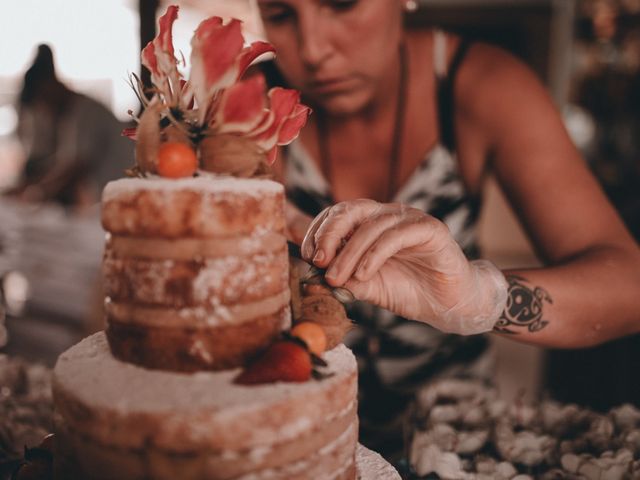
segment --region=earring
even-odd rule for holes
[[[405,3],[404,7],[406,12],[415,12],[418,8],[418,4],[417,0],[407,0]]]

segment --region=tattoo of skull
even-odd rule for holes
[[[527,280],[521,277],[515,275],[506,277],[509,283],[507,304],[504,310],[494,328],[495,332],[510,334],[518,334],[517,328],[527,328],[529,332],[536,332],[544,328],[549,322],[543,319],[543,307],[545,302],[554,303],[547,291],[540,287],[536,287],[532,288],[526,285]]]

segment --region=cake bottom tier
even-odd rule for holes
[[[55,458],[56,478],[81,478],[89,480],[118,479],[124,480],[135,479],[287,480],[354,479],[357,438],[357,376],[355,359],[350,351],[342,345],[323,355],[332,376],[323,380],[300,383],[279,383],[255,386],[235,385],[233,380],[240,370],[213,372],[180,373],[148,369],[120,361],[111,355],[104,333],[98,333],[84,340],[61,355],[54,370],[53,387],[57,441]]]
[[[88,477],[76,458],[57,451],[57,467],[56,478],[101,478],[107,479],[122,478],[184,479],[201,478],[185,464],[185,460],[168,457],[162,458],[156,455],[150,455],[146,458],[132,453],[126,459],[122,452],[101,450],[97,454],[100,460],[90,455],[84,458],[84,463],[95,472],[95,476],[90,473]],[[341,455],[338,450],[342,445],[336,444],[333,452],[329,451],[321,452],[295,464],[278,470],[272,469],[252,473],[238,478],[251,479],[292,479],[304,478],[344,480],[401,480],[399,473],[378,454],[360,445],[357,446],[355,465],[351,459],[342,462],[345,464],[334,471],[326,471],[334,464],[339,464]],[[145,462],[158,462],[146,476],[130,477],[128,473],[134,473]],[[207,458],[191,459],[195,463],[206,463]],[[198,467],[197,471],[202,473],[202,467]],[[93,448],[89,447],[87,453]]]
[[[59,424],[56,428],[57,442],[55,460],[55,479],[120,480],[195,480],[214,479],[239,480],[355,480],[354,448],[357,442],[357,422],[352,422],[344,432],[318,450],[310,451],[304,440],[293,446],[298,452],[309,452],[303,457],[291,455],[290,446],[275,445],[268,449],[255,449],[251,451],[239,452],[228,451],[179,454],[149,448],[145,450],[129,450],[103,445],[70,431]],[[282,463],[293,456],[297,459],[288,463]]]

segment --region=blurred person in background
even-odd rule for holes
[[[55,202],[68,207],[82,208],[99,202],[101,189],[108,181],[121,177],[125,169],[133,164],[133,145],[120,135],[123,126],[107,108],[98,101],[72,90],[57,78],[53,53],[48,45],[39,45],[35,59],[25,75],[18,101],[19,120],[17,133],[26,155],[26,161],[20,183],[9,194],[26,201]]]
[[[414,0],[257,0],[267,37],[278,53],[274,61],[261,64],[270,84],[297,88],[314,111],[298,140],[287,148],[280,175],[287,189],[290,237],[302,244],[302,255],[326,271],[326,279],[332,286],[346,286],[359,300],[348,311],[358,326],[348,341],[359,359],[361,443],[394,460],[402,453],[402,419],[416,391],[439,375],[492,379],[488,339],[479,333],[493,330],[512,339],[548,347],[579,348],[639,332],[640,251],[571,141],[549,95],[530,70],[503,50],[439,31],[405,31],[402,11],[417,8]],[[547,267],[538,269],[517,269],[503,272],[481,259],[475,229],[481,204],[483,180],[489,171],[494,173]]]

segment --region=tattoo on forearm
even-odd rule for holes
[[[512,334],[518,334],[521,328],[527,328],[529,332],[536,332],[544,328],[549,322],[543,319],[543,309],[545,302],[553,303],[552,299],[547,291],[540,287],[531,287],[527,285],[528,281],[522,277],[513,275],[506,277],[509,283],[507,304],[500,318],[494,327],[494,331],[501,333]]]

